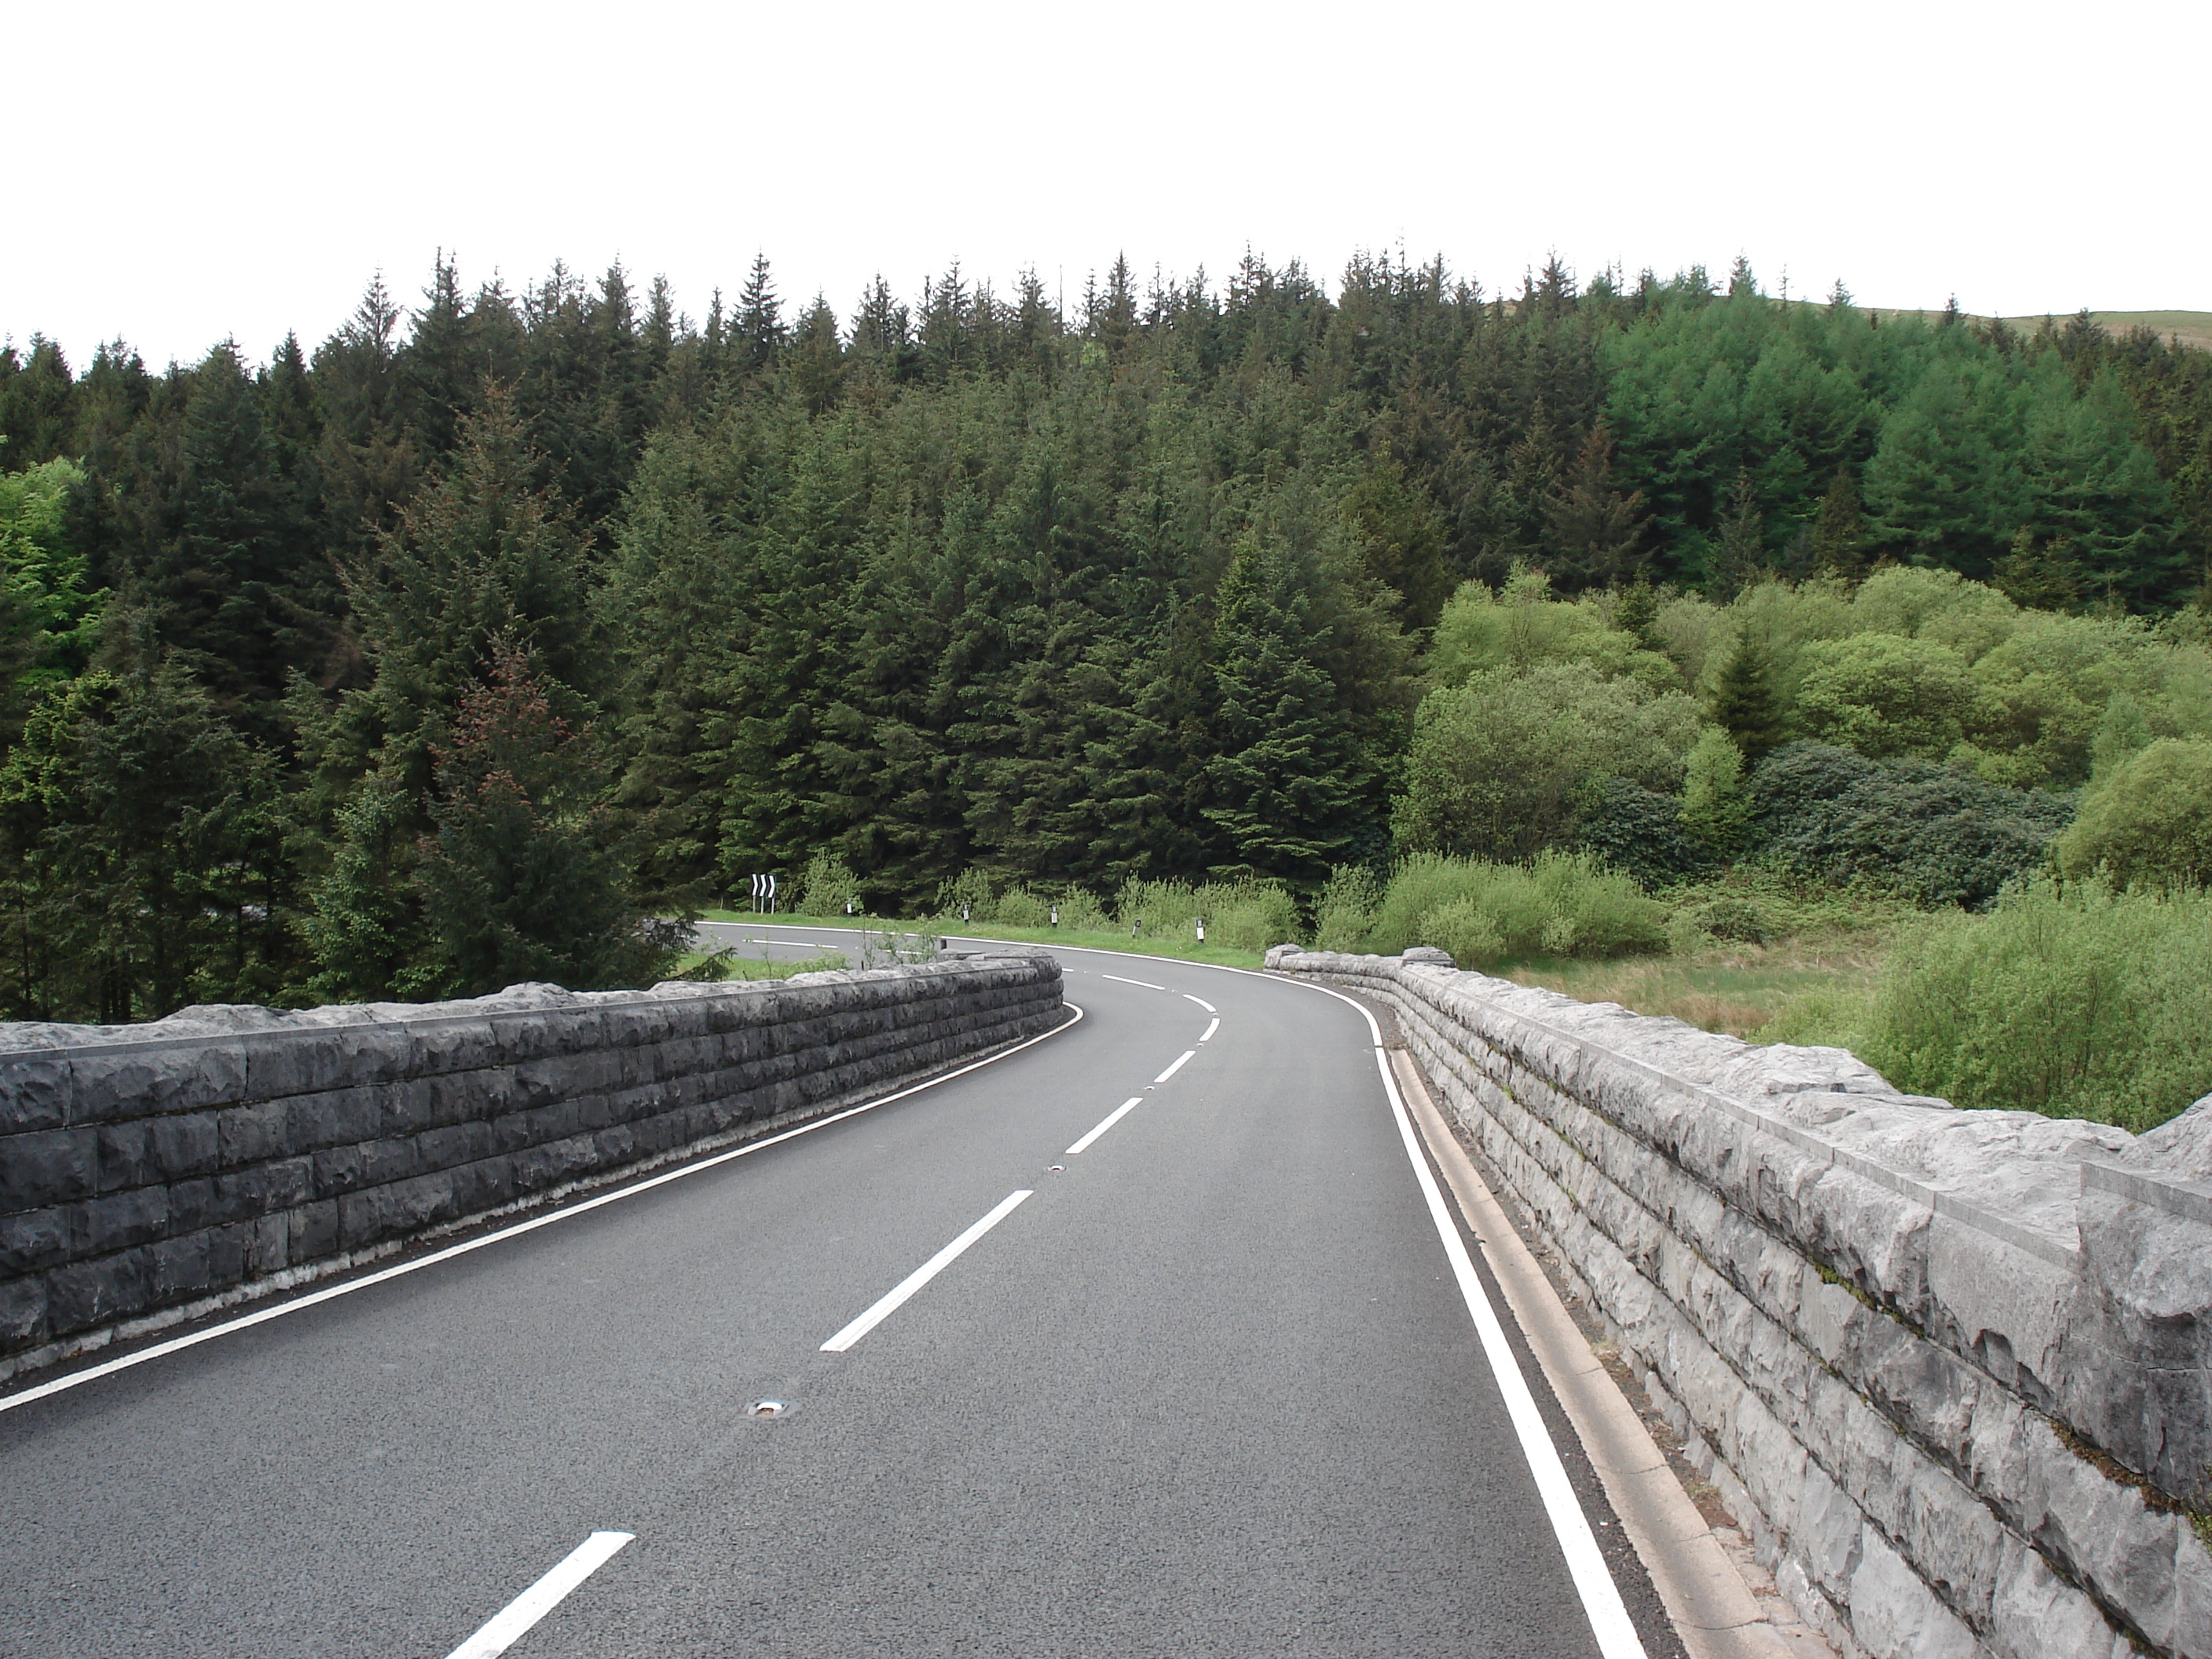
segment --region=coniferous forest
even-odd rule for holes
[[[2212,729],[2203,598],[2212,543],[2212,356],[2069,319],[2027,333],[1960,316],[1884,318],[1849,298],[1781,303],[1747,270],[1577,283],[1556,264],[1499,295],[1429,265],[1361,257],[1333,284],[1249,257],[1224,283],[1144,283],[1122,261],[1065,307],[1032,276],[1000,293],[953,271],[903,298],[877,280],[846,313],[780,297],[767,262],[696,319],[623,273],[470,290],[443,261],[411,300],[374,285],[337,334],[152,369],[120,341],[78,365],[40,337],[0,351],[1,1013],[12,1019],[146,1019],[195,1001],[289,1003],[471,993],[532,977],[580,987],[638,983],[665,970],[685,916],[765,872],[846,871],[877,914],[920,914],[954,882],[1108,900],[1133,881],[1275,884],[1299,924],[1414,860],[1578,858],[1653,889],[1757,855],[1808,878],[1972,907],[2035,872],[2095,781],[2164,741],[2191,750]]]

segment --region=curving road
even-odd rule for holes
[[[0,1398],[0,1656],[544,1656],[1482,1655],[1516,1659],[1680,1651],[1541,1389],[1517,1413],[1485,1346],[1358,1008],[1300,984],[1156,959],[1064,951],[1073,1026],[946,1081],[294,1313],[12,1407]],[[778,927],[754,932],[804,956],[828,934]],[[1547,1423],[1565,1455],[1565,1480],[1539,1488]]]

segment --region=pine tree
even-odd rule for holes
[[[2019,605],[2035,610],[2063,611],[2074,605],[2082,596],[2084,571],[2069,543],[2063,537],[2039,541],[2032,528],[2024,526],[2015,535],[2009,552],[1996,562],[1992,578],[1996,586]]]
[[[1732,495],[1729,513],[1723,521],[1712,553],[1711,569],[1705,586],[1708,596],[1717,601],[1727,601],[1769,570],[1762,511],[1759,507],[1756,489],[1747,470],[1739,470]]]
[[[586,540],[568,506],[534,482],[542,461],[526,443],[507,394],[494,390],[484,411],[465,422],[453,467],[406,507],[397,527],[381,538],[373,552],[346,565],[343,576],[356,623],[374,666],[374,684],[349,699],[357,716],[381,732],[380,770],[419,797],[428,783],[427,750],[465,684],[484,671],[496,641],[509,640],[577,699],[598,693],[609,670],[586,598]]]
[[[1839,465],[1809,532],[1808,550],[1811,569],[1817,574],[1855,582],[1865,573],[1866,561],[1864,517],[1849,466]]]
[[[1412,630],[1431,628],[1455,585],[1443,557],[1443,526],[1431,499],[1393,457],[1386,441],[1379,446],[1373,465],[1346,498],[1345,514],[1360,537],[1369,573],[1395,593],[1401,625]]]
[[[1568,593],[1583,586],[1610,586],[1624,579],[1638,565],[1637,550],[1648,520],[1640,491],[1624,495],[1613,484],[1612,438],[1601,421],[1585,434],[1571,470],[1553,484],[1545,497],[1545,566],[1560,591]]]
[[[1753,764],[1781,744],[1784,724],[1773,688],[1771,659],[1763,644],[1748,628],[1739,630],[1717,684],[1709,711],[1712,722],[1732,738],[1746,762]]]
[[[1239,547],[1220,586],[1213,654],[1218,705],[1212,722],[1217,750],[1207,771],[1211,802],[1205,812],[1227,843],[1212,874],[1278,878],[1316,892],[1336,865],[1357,860],[1377,838],[1373,762],[1352,737],[1328,674],[1314,660],[1311,609],[1288,556],[1249,538]]]
[[[661,975],[690,929],[683,921],[647,918],[631,898],[598,796],[601,775],[588,731],[570,727],[553,709],[553,689],[534,672],[527,653],[507,640],[495,642],[486,678],[465,688],[449,737],[434,749],[434,841],[424,848],[417,875],[432,959],[445,991],[474,996],[526,981],[550,981],[579,990],[644,985]]]
[[[781,303],[775,289],[769,265],[764,253],[757,253],[740,295],[732,334],[740,372],[749,375],[763,374],[773,363],[786,342],[787,331],[781,319]]]
[[[6,844],[5,897],[15,936],[0,976],[17,1017],[121,1022],[159,1018],[195,1000],[265,1000],[280,994],[289,976],[289,898],[275,838],[275,781],[269,758],[242,739],[177,664],[114,673],[95,669],[40,704],[0,776],[0,825]]]
[[[479,376],[471,361],[471,326],[459,283],[457,264],[441,252],[434,258],[431,281],[414,316],[410,336],[398,356],[407,420],[426,461],[441,464],[458,445],[461,422],[474,407],[480,392]]]

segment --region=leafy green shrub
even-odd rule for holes
[[[2008,893],[1986,915],[1930,917],[1902,942],[1856,1033],[1857,1052],[1902,1089],[1943,1096],[1960,1106],[2025,1109],[2109,1122],[2141,1133],[2177,1114],[2212,1088],[2212,895],[2115,893],[2096,883],[2061,885],[2046,879]]]
[[[1079,888],[1068,890],[1055,899],[1047,899],[1048,905],[1056,905],[1059,912],[1059,927],[1067,931],[1107,931],[1113,924],[1106,908],[1089,891]]]
[[[2162,739],[2116,766],[2085,798],[2079,816],[2057,840],[2053,853],[2063,873],[2079,877],[2100,871],[2117,886],[2142,884],[2163,890],[2203,886],[2212,880],[2212,740]]]
[[[1295,902],[1285,888],[1273,882],[1243,879],[1198,885],[1179,881],[1129,881],[1117,898],[1116,913],[1124,929],[1141,921],[1145,934],[1192,939],[1198,921],[1205,921],[1207,942],[1243,950],[1262,951],[1275,944],[1297,941],[1304,937]]]
[[[1763,943],[1771,932],[1771,924],[1759,907],[1752,900],[1740,894],[1724,893],[1687,912],[1700,931],[1716,939],[1733,943]]]
[[[972,866],[939,884],[933,914],[942,918],[958,919],[965,909],[971,921],[992,921],[999,891],[998,885],[988,871]]]
[[[1802,654],[1805,670],[1796,712],[1803,729],[1814,737],[1874,757],[1911,754],[1932,757],[1946,755],[1960,740],[1977,699],[1977,684],[1966,662],[1952,651],[1931,641],[1879,634],[1863,634],[1808,645]]]
[[[1584,786],[1577,813],[1575,848],[1648,885],[1665,885],[1692,875],[1707,866],[1705,854],[1686,831],[1680,799],[1618,775],[1593,779]]]
[[[1419,707],[1407,759],[1406,784],[1393,817],[1397,842],[1407,850],[1510,860],[1562,843],[1573,834],[1577,789],[1593,776],[1621,775],[1646,788],[1671,791],[1678,786],[1701,718],[1697,701],[1681,693],[1656,693],[1633,678],[1608,678],[1589,663],[1571,662],[1478,672],[1464,686],[1432,692]]]
[[[789,897],[788,907],[795,912],[826,917],[843,915],[849,902],[857,911],[860,907],[860,880],[843,859],[825,849],[817,849],[811,857],[799,878],[797,891]]]
[[[1000,893],[989,907],[989,921],[1001,925],[1030,927],[1047,927],[1050,915],[1050,901],[1024,887],[1017,885]]]
[[[1502,959],[1505,953],[1504,939],[1494,920],[1471,897],[1463,896],[1449,900],[1425,915],[1422,922],[1422,942],[1445,950],[1462,968],[1491,967]]]
[[[1355,952],[1364,950],[1367,933],[1382,897],[1382,884],[1373,871],[1362,866],[1345,866],[1334,871],[1322,891],[1316,909],[1314,944],[1318,950]]]
[[[1755,769],[1751,781],[1755,854],[1761,860],[1804,877],[1842,885],[1856,884],[1910,896],[1922,903],[1986,904],[2005,884],[2039,868],[2054,838],[2073,814],[2069,801],[2044,791],[2011,789],[1984,781],[1963,769],[1920,761],[1876,761],[1829,744],[1800,741],[1778,750]]]
[[[1449,950],[1462,966],[1484,966],[1539,953],[1603,957],[1664,948],[1665,909],[1645,896],[1632,878],[1603,867],[1589,856],[1553,852],[1522,866],[1420,854],[1403,860],[1384,892],[1366,941],[1370,950],[1392,954],[1419,943]]]

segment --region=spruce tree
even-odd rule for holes
[[[1767,650],[1749,628],[1740,629],[1722,669],[1710,708],[1711,721],[1731,737],[1747,763],[1754,763],[1781,744],[1784,729],[1782,714],[1771,683],[1771,665]]]
[[[1214,672],[1218,702],[1212,725],[1217,750],[1207,771],[1211,802],[1205,811],[1225,842],[1215,876],[1279,878],[1305,890],[1318,891],[1334,866],[1359,860],[1376,835],[1374,762],[1354,740],[1329,677],[1313,657],[1312,609],[1291,556],[1249,538],[1237,550],[1217,597]]]
[[[1765,573],[1769,567],[1762,514],[1756,489],[1748,470],[1739,470],[1731,495],[1729,512],[1723,523],[1712,552],[1711,573],[1705,584],[1708,598],[1724,603]]]
[[[1607,586],[1623,580],[1638,564],[1637,550],[1648,522],[1640,491],[1622,495],[1613,476],[1613,441],[1601,421],[1591,428],[1579,446],[1571,467],[1548,491],[1544,502],[1546,568],[1560,591],[1567,593],[1584,586]]]
[[[1856,486],[1848,466],[1839,465],[1811,528],[1809,541],[1810,567],[1814,573],[1854,582],[1864,574],[1866,560],[1864,519]]]
[[[602,776],[588,730],[572,727],[554,711],[553,688],[534,672],[526,651],[505,640],[495,644],[485,678],[465,687],[448,737],[434,749],[434,838],[424,847],[417,875],[437,989],[464,995],[481,994],[525,981],[550,981],[575,990],[641,986],[660,975],[690,930],[683,921],[645,915],[633,899],[598,797]]]

